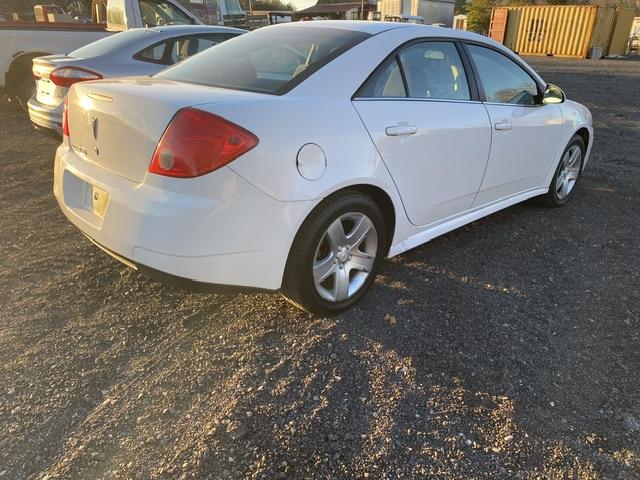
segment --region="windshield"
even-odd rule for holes
[[[182,82],[280,95],[285,93],[338,56],[370,36],[366,33],[335,28],[286,26],[288,27],[269,27],[234,38],[164,71],[155,76]]]
[[[103,55],[113,50],[121,47],[133,41],[135,41],[147,35],[152,35],[156,33],[152,31],[144,29],[133,29],[127,31],[111,35],[84,46],[69,53],[68,56],[74,58],[91,58]]]

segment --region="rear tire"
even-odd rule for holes
[[[20,82],[18,86],[17,94],[16,96],[19,103],[24,110],[28,112],[28,102],[34,93],[36,88],[35,82],[31,74],[24,77]]]
[[[328,197],[311,212],[300,228],[290,250],[284,277],[282,292],[287,300],[302,309],[311,313],[332,315],[348,309],[364,295],[373,281],[388,244],[386,226],[380,207],[367,195],[354,191],[342,191]]]
[[[582,168],[586,149],[584,141],[582,137],[576,134],[572,138],[565,149],[549,186],[548,193],[540,197],[543,204],[552,208],[556,208],[565,205],[573,194],[582,172]]]

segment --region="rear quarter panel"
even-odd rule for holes
[[[380,188],[389,195],[396,211],[396,235],[407,220],[394,184],[382,160],[354,108],[349,100],[329,100],[322,98],[300,100],[294,98],[266,97],[260,100],[237,103],[226,102],[196,107],[223,117],[247,129],[256,135],[260,142],[257,147],[229,164],[229,168],[267,195],[277,200],[287,202],[311,201],[312,206],[317,205],[322,199],[339,190],[354,185],[370,185]],[[302,146],[309,143],[322,147],[326,160],[326,168],[322,176],[315,180],[308,180],[299,173],[297,166],[297,155]],[[298,220],[298,225],[304,221],[306,215]]]

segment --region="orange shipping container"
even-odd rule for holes
[[[510,47],[520,54],[527,55],[547,55],[582,58],[586,57],[596,18],[596,14],[598,7],[589,5],[564,5],[560,6],[525,6],[497,8],[493,11],[508,9],[507,27],[500,25],[502,32],[489,32],[492,38],[500,36],[504,39],[505,31],[513,31],[509,23],[513,19],[518,21],[518,27],[512,38],[509,39]]]

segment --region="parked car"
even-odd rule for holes
[[[32,70],[32,59],[51,54],[64,54],[112,34],[130,29],[171,25],[198,25],[211,22],[201,20],[199,16],[205,9],[208,13],[206,20],[212,20],[212,24],[234,24],[244,21],[244,14],[237,0],[226,0],[222,2],[192,3],[187,1],[184,5],[177,0],[92,0],[92,24],[81,21],[50,21],[35,22],[34,12],[30,12],[33,21],[10,21],[0,23],[0,95],[5,94],[18,99],[25,108],[36,86],[31,74]],[[195,11],[188,10],[185,5]]]
[[[392,257],[460,226],[538,195],[550,206],[562,206],[572,197],[594,140],[589,109],[568,99],[558,87],[546,83],[523,60],[495,41],[469,32],[399,23],[330,21],[275,25],[243,35],[169,68],[151,78],[131,78],[75,84],[70,91],[63,126],[63,141],[55,156],[54,193],[65,216],[100,247],[128,265],[169,278],[283,291],[292,302],[312,312],[335,313],[352,306],[372,284],[384,255]]]
[[[36,91],[28,103],[29,116],[34,126],[61,134],[63,106],[64,100],[71,85],[77,82],[130,75],[151,75],[188,57],[235,36],[245,33],[245,30],[227,27],[182,25],[130,30],[97,41],[73,51],[66,55],[54,55],[36,58],[33,63],[33,75],[36,80]]]

